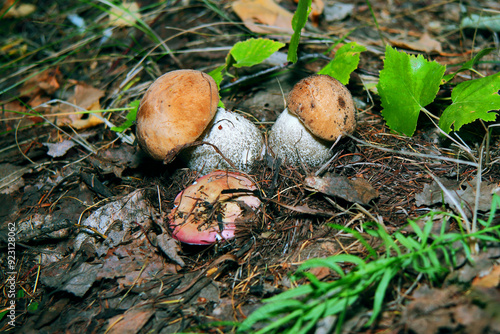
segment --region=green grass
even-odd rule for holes
[[[371,317],[365,325],[369,326],[374,323],[382,312],[385,298],[395,279],[403,275],[415,278],[420,274],[426,276],[431,283],[440,284],[444,276],[455,268],[458,254],[464,254],[469,261],[473,262],[473,254],[477,253],[476,245],[482,246],[489,242],[500,243],[500,225],[493,225],[495,215],[500,206],[500,196],[494,195],[489,218],[485,221],[478,219],[481,229],[470,233],[464,232],[445,232],[446,222],[450,220],[461,221],[461,217],[447,212],[434,211],[418,219],[426,221],[421,228],[416,220],[407,220],[412,233],[407,235],[401,231],[390,234],[379,223],[367,223],[363,225],[364,236],[356,230],[337,225],[330,226],[351,234],[363,244],[369,255],[365,258],[347,254],[341,254],[325,258],[317,258],[309,260],[302,264],[291,278],[297,282],[306,282],[297,287],[265,300],[265,305],[254,312],[236,328],[239,333],[307,333],[314,328],[319,320],[332,316],[338,316],[337,331],[341,330],[344,319],[350,308],[363,298],[371,300],[372,306]],[[339,279],[329,282],[322,282],[307,270],[316,267],[326,267],[338,275]],[[438,233],[433,233],[436,215],[442,215],[441,225]],[[368,235],[381,241],[381,246],[373,248],[367,240]],[[345,265],[355,266],[347,273],[341,268]],[[256,325],[262,329],[253,331]]]

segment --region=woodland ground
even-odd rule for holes
[[[415,219],[433,210],[452,213],[454,208],[440,198],[424,195],[432,189],[441,194],[431,174],[439,178],[446,187],[462,194],[465,213],[487,221],[490,214],[487,198],[500,184],[500,138],[498,129],[480,121],[463,127],[459,135],[469,146],[472,158],[438,133],[434,125],[423,115],[412,138],[390,132],[382,117],[379,97],[367,88],[382,69],[385,43],[446,65],[448,73],[486,47],[498,48],[479,62],[475,70],[488,76],[500,70],[498,33],[488,29],[460,28],[459,23],[466,14],[499,15],[498,1],[352,1],[353,7],[347,16],[333,20],[324,13],[311,20],[301,40],[297,64],[264,64],[234,72],[241,81],[223,80],[221,96],[227,108],[251,118],[265,135],[284,108],[284,96],[298,80],[323,68],[337,48],[327,51],[341,38],[367,47],[348,85],[358,106],[358,125],[353,138],[339,143],[337,157],[326,167],[329,174],[366,179],[379,194],[368,206],[306,189],[303,181],[317,170],[304,166],[278,165],[271,155],[257,164],[251,174],[268,198],[253,225],[234,241],[208,247],[182,246],[179,253],[186,266],[181,267],[159,249],[165,216],[172,208],[175,196],[198,177],[178,160],[166,166],[145,156],[133,141],[133,126],[120,137],[101,119],[118,126],[124,122],[131,103],[140,100],[148,86],[163,73],[184,67],[208,72],[223,64],[232,45],[257,35],[244,26],[231,7],[232,1],[138,1],[143,25],[108,24],[107,1],[33,1],[33,13],[0,18],[0,103],[2,110],[0,129],[0,287],[0,329],[20,333],[119,333],[232,332],[231,324],[210,324],[215,321],[241,321],[261,305],[263,300],[304,282],[291,282],[289,276],[304,260],[346,253],[365,257],[366,249],[352,235],[330,227],[329,222],[363,231],[361,223],[376,221],[390,233],[405,227],[408,218]],[[373,291],[364,291],[362,299],[347,311],[342,333],[500,333],[499,247],[497,242],[483,249],[475,267],[463,261],[436,282],[410,272],[403,273],[389,286],[381,316],[373,325],[365,327],[373,306]],[[112,222],[107,233],[120,233],[121,242],[97,240],[95,246],[75,248],[75,239],[85,221],[101,219]],[[477,161],[482,153],[481,178],[484,190],[478,208],[470,196],[478,181],[478,168],[441,159],[445,157]],[[335,281],[339,275],[325,268],[315,268],[311,272],[322,281]],[[292,13],[297,6],[292,0],[283,0],[278,3]],[[86,110],[100,110],[99,119],[75,109],[74,104]],[[443,84],[437,98],[449,98],[451,87]],[[448,231],[459,231],[459,223],[453,219],[445,226]],[[311,332],[324,333],[332,330],[324,323]],[[112,203],[125,210],[97,211]],[[456,80],[467,80],[475,73],[463,72]],[[290,35],[268,37],[287,43]],[[437,102],[430,111],[438,115],[441,111]],[[13,226],[18,231],[14,239],[9,239]],[[443,216],[436,215],[436,225],[443,223]],[[374,247],[380,242],[367,237]],[[377,20],[377,30],[369,4]]]

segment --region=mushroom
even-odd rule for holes
[[[339,139],[345,133],[353,133],[356,124],[355,117],[355,105],[349,90],[337,80],[327,75],[312,75],[301,80],[294,86],[287,98],[287,107],[278,118],[270,131],[268,145],[275,155],[293,166],[303,161],[313,167],[319,166],[334,154],[331,150],[332,142]]]
[[[219,100],[217,86],[213,78],[203,72],[192,70],[177,70],[165,74],[159,78],[151,85],[142,99],[137,114],[137,136],[139,144],[149,155],[158,160],[164,160],[169,154],[192,144],[194,145],[183,150],[180,156],[190,168],[205,174],[213,170],[232,167],[245,171],[249,171],[255,160],[261,156],[264,145],[261,133],[254,124],[237,113],[233,113],[217,107]],[[231,160],[229,164],[225,159]]]
[[[174,207],[168,216],[168,224],[175,239],[188,244],[205,245],[212,244],[218,241],[234,238],[239,223],[244,224],[254,215],[254,211],[260,206],[261,202],[256,196],[251,195],[251,191],[258,189],[252,181],[240,173],[234,172],[228,172],[219,170],[210,173],[200,178],[177,195],[174,201]],[[223,190],[230,190],[234,191],[222,193]],[[251,213],[250,218],[246,216]]]
[[[242,171],[249,172],[253,164],[262,154],[265,148],[263,138],[259,129],[250,121],[238,113],[228,111],[223,108],[218,108],[216,115],[212,122],[198,140],[204,142],[212,144],[219,149],[223,156],[233,162],[233,167],[210,145],[202,145],[185,149],[179,156],[186,161],[188,168],[199,171],[202,175],[216,169],[226,169],[232,167]]]
[[[137,139],[142,149],[155,159],[164,160],[169,152],[179,146],[194,142],[206,128],[215,115],[219,100],[217,86],[213,78],[202,72],[194,70],[175,70],[167,73],[158,78],[148,89],[142,99],[138,110],[136,120],[137,124],[136,129]]]

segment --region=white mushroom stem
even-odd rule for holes
[[[273,153],[285,163],[291,165],[298,165],[302,162],[312,167],[318,167],[333,155],[330,149],[332,142],[327,141],[320,139],[312,134],[303,124],[298,118],[285,109],[277,119],[269,134],[268,144]]]
[[[254,162],[262,155],[264,144],[261,132],[255,125],[240,114],[228,111],[222,108],[218,108],[216,115],[205,131],[196,141],[207,142],[217,147],[224,156],[231,161],[237,169],[247,172],[249,172]],[[199,171],[203,175],[216,169],[226,169],[231,167],[217,151],[210,145],[201,145],[183,150],[180,156],[187,164],[189,168]]]

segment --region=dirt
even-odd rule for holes
[[[109,40],[103,40],[107,15],[98,4],[74,1],[50,2],[33,2],[36,11],[27,16],[2,18],[2,58],[0,87],[2,111],[0,150],[0,269],[2,292],[0,299],[0,329],[20,333],[120,333],[233,332],[232,322],[244,320],[268,298],[294,287],[289,276],[304,260],[346,253],[365,257],[368,251],[351,236],[331,227],[330,223],[360,229],[363,222],[378,221],[389,231],[404,229],[408,218],[415,219],[432,210],[453,212],[454,208],[428,190],[439,189],[433,176],[461,194],[467,216],[487,220],[490,213],[486,194],[475,211],[476,168],[438,157],[468,159],[453,143],[439,135],[433,125],[423,116],[413,138],[392,133],[381,116],[378,96],[364,88],[369,79],[376,80],[383,65],[384,42],[446,65],[450,71],[485,47],[498,47],[497,34],[485,29],[459,29],[461,2],[354,1],[348,16],[328,22],[325,14],[314,18],[299,46],[299,61],[294,64],[264,65],[235,71],[236,79],[224,79],[220,96],[226,107],[253,120],[265,135],[284,108],[284,96],[298,80],[321,69],[336,52],[328,49],[341,37],[368,47],[348,85],[358,107],[357,128],[352,138],[345,138],[336,146],[337,154],[319,177],[314,175],[318,168],[285,165],[270,155],[257,162],[249,174],[259,187],[262,205],[251,221],[240,225],[235,239],[206,246],[180,244],[170,237],[167,218],[177,194],[200,177],[177,159],[167,165],[151,159],[133,141],[119,136],[99,118],[75,113],[74,104],[89,110],[102,110],[101,117],[118,126],[124,122],[128,111],[120,109],[140,99],[153,80],[168,71],[186,67],[207,72],[225,63],[228,49],[237,42],[257,36],[241,24],[231,7],[231,1],[169,1],[163,4],[140,0],[144,21],[173,53],[167,54],[147,30],[116,25]],[[372,326],[364,326],[373,306],[369,294],[348,311],[342,333],[500,333],[498,244],[488,244],[475,265],[462,261],[437,284],[412,272],[402,276],[386,296],[383,313]],[[488,149],[481,178],[483,189],[497,190],[500,180],[500,136],[493,126],[486,148],[484,125],[477,122],[463,127],[460,135],[477,155],[481,147]],[[498,52],[491,53],[476,68],[485,75],[499,72]],[[500,9],[495,1],[470,1],[464,4],[470,12]],[[338,275],[324,268],[316,268],[313,272],[322,281],[336,280]],[[74,13],[86,21],[88,31],[81,34],[68,17]],[[443,84],[437,97],[449,98],[451,87]],[[325,320],[315,328],[317,333],[334,329]],[[279,4],[292,12],[297,6],[293,1],[283,0]],[[315,177],[328,184],[321,187],[310,186]],[[457,220],[445,227],[450,231],[459,231]],[[374,10],[379,30],[375,26],[368,2]],[[344,195],[334,192],[341,183]],[[123,134],[133,135],[134,125]],[[433,38],[422,39],[426,32]],[[219,13],[208,4],[216,4]]]

